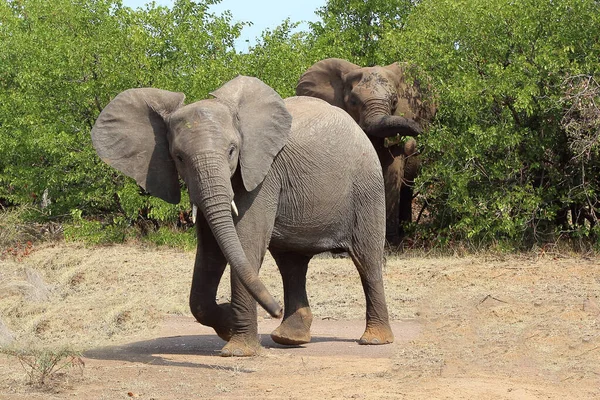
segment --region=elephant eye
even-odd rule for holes
[[[233,158],[235,151],[236,148],[235,145],[231,145],[228,152],[228,156],[230,160]]]
[[[177,160],[182,163],[183,163],[183,157],[179,154],[177,155],[176,156]]]

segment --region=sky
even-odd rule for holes
[[[258,36],[266,29],[272,29],[280,25],[282,21],[289,17],[292,22],[309,21],[315,21],[319,19],[314,12],[319,8],[325,5],[326,0],[312,0],[294,1],[272,0],[222,0],[220,3],[211,7],[211,11],[217,14],[221,13],[225,10],[230,10],[233,16],[233,21],[251,21],[253,26],[245,27],[240,37],[236,43],[236,49],[240,51],[246,51],[249,45],[254,45]],[[141,7],[150,2],[150,0],[123,0],[124,5],[134,8]],[[156,4],[169,6],[173,4],[173,0],[155,0]],[[301,25],[300,29],[306,29],[307,25]]]

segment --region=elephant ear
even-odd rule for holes
[[[177,93],[153,88],[128,89],[115,97],[101,112],[91,131],[93,145],[102,160],[132,178],[149,193],[170,203],[177,204],[180,200],[180,192],[178,175],[174,162],[170,156],[165,119],[182,105],[185,97],[182,93]]]
[[[296,94],[299,96],[309,96],[322,99],[333,105],[346,110],[344,99],[344,83],[343,76],[352,71],[360,68],[359,66],[342,59],[333,58],[329,58],[316,63],[307,70],[300,78],[296,88]]]
[[[292,118],[280,96],[270,87],[255,77],[238,76],[221,87],[211,94],[220,101],[228,105],[234,114],[234,121],[242,139],[239,154],[239,160],[242,179],[247,191],[252,191],[262,182],[269,171],[274,159],[288,141],[291,132]]]
[[[394,63],[385,67],[388,71],[392,72],[396,79],[398,95],[398,104],[396,110],[395,115],[402,116],[410,119],[414,119],[417,123],[431,122],[436,112],[436,108],[434,102],[426,96],[427,87],[422,87],[420,80],[416,78],[416,74],[412,73],[411,66],[407,63]]]

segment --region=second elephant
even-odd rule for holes
[[[398,244],[401,234],[400,221],[410,222],[412,218],[412,188],[419,165],[415,140],[411,137],[401,144],[386,145],[386,138],[398,135],[415,137],[422,132],[425,123],[431,121],[436,111],[435,106],[423,99],[422,92],[418,81],[408,83],[406,77],[405,65],[395,63],[387,66],[361,67],[342,59],[330,58],[318,62],[311,67],[300,77],[295,94],[320,98],[348,112],[359,124],[371,141],[377,153],[382,166],[385,184],[386,198],[386,239],[391,244]]]

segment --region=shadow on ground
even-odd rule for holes
[[[92,349],[83,353],[86,358],[101,360],[112,360],[143,363],[147,364],[204,368],[213,368],[214,366],[195,362],[194,357],[211,356],[218,357],[220,350],[226,343],[216,335],[212,329],[196,323],[193,318],[183,317],[170,317],[165,321],[160,337],[119,345]],[[394,344],[378,346],[360,346],[357,341],[364,329],[364,321],[340,321],[328,320],[314,321],[312,329],[313,337],[309,344],[298,346],[285,346],[274,343],[269,334],[280,322],[276,320],[265,320],[259,324],[260,340],[265,352],[279,353],[284,352],[292,352],[302,356],[352,356],[376,358],[389,358],[394,356],[397,344],[413,339],[419,334],[420,326],[416,321],[395,321],[392,326],[396,339]],[[187,356],[191,357],[190,361],[183,361]]]

